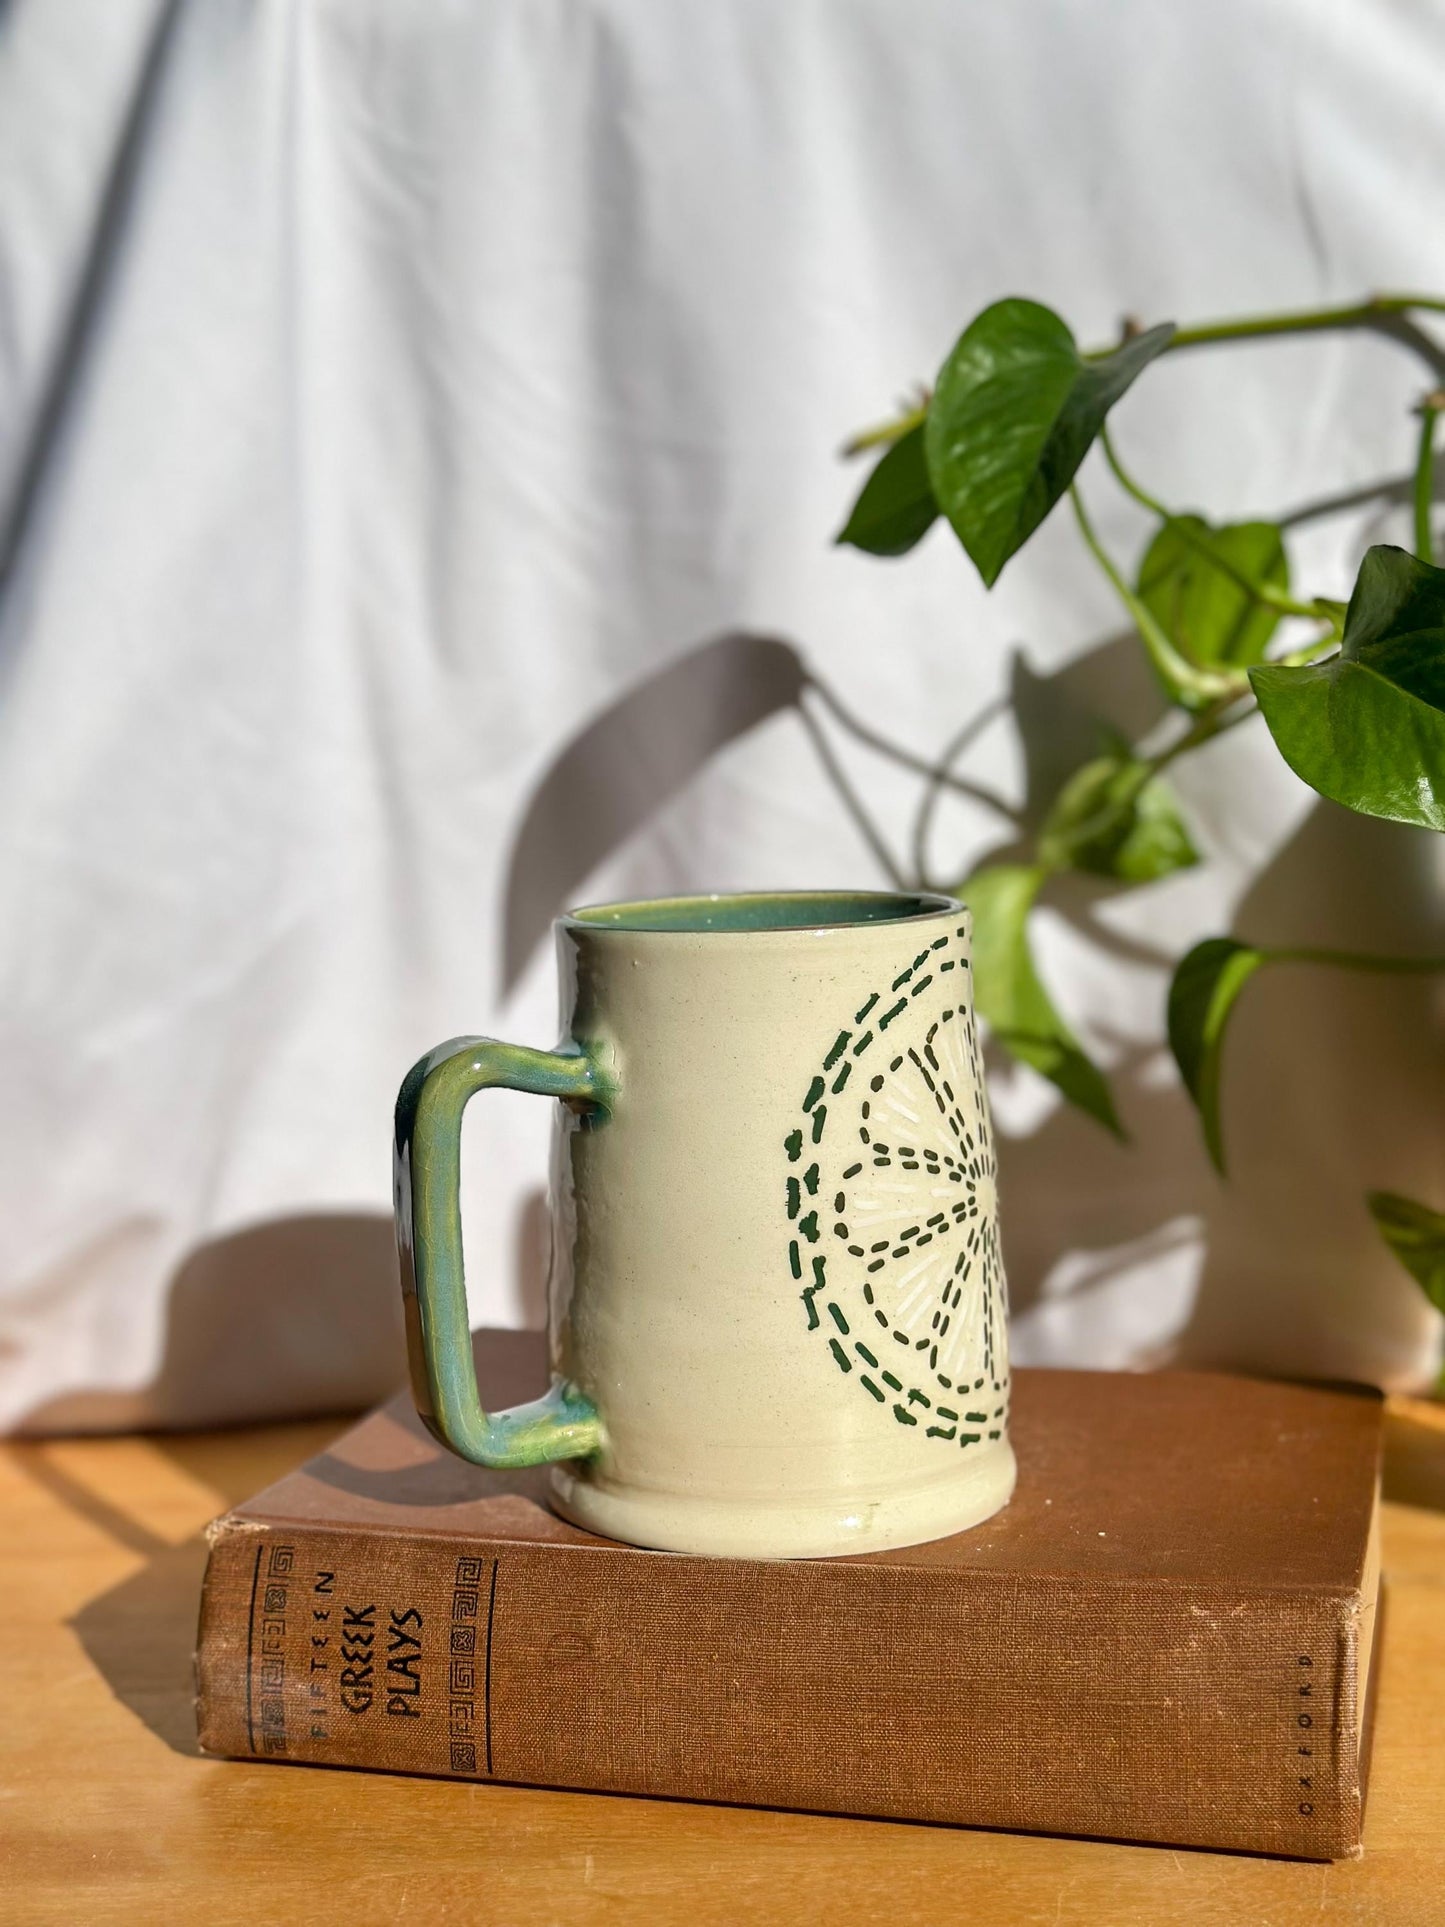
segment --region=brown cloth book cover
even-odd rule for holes
[[[1201,1373],[1125,1374],[1022,1370],[1015,1375],[1012,1426],[1020,1481],[1006,1511],[974,1530],[916,1548],[837,1559],[776,1562],[710,1559],[627,1548],[568,1525],[545,1507],[546,1470],[490,1474],[435,1445],[401,1398],[370,1415],[324,1453],[213,1524],[196,1659],[201,1747],[215,1754],[1327,1858],[1359,1851],[1363,1799],[1365,1707],[1378,1583],[1378,1480],[1383,1408],[1377,1396]],[[536,1393],[546,1374],[536,1334],[485,1333],[477,1347],[483,1398],[494,1406]]]

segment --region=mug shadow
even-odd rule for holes
[[[193,1668],[199,1605],[208,1552],[207,1533],[198,1533],[171,1545],[117,1505],[99,1497],[45,1456],[41,1445],[21,1441],[10,1449],[23,1455],[25,1473],[64,1505],[144,1559],[134,1573],[85,1604],[69,1622],[85,1654],[117,1699],[175,1753],[201,1758],[196,1736]],[[250,1499],[275,1480],[303,1465],[317,1482],[394,1505],[444,1506],[507,1494],[545,1509],[547,1468],[495,1473],[466,1463],[432,1443],[413,1412],[399,1411],[398,1434],[409,1434],[423,1449],[422,1455],[392,1469],[358,1466],[330,1447],[354,1420],[350,1412],[290,1424],[239,1427],[228,1433],[152,1433],[146,1441],[196,1481],[216,1491],[218,1513]],[[540,1332],[497,1329],[476,1334],[478,1378],[484,1402],[499,1406],[536,1393],[544,1367],[545,1344]]]
[[[144,1562],[126,1578],[89,1601],[68,1622],[85,1654],[117,1700],[174,1752],[200,1758],[196,1735],[193,1670],[199,1600],[208,1551],[205,1533],[198,1533],[177,1544],[169,1543],[118,1506],[99,1497],[44,1456],[43,1446],[19,1442],[10,1450],[23,1456],[24,1473],[62,1504],[115,1541],[141,1556]],[[161,1434],[149,1440],[188,1475],[218,1491],[218,1510],[238,1502],[322,1448],[350,1420],[341,1416],[291,1425],[247,1428],[232,1436],[230,1451],[217,1453],[214,1435]],[[245,1449],[234,1450],[238,1436]]]
[[[217,1513],[245,1500],[278,1477],[322,1453],[317,1472],[339,1489],[353,1489],[363,1474],[324,1448],[361,1412],[396,1392],[406,1377],[406,1359],[392,1219],[388,1213],[301,1214],[252,1226],[197,1247],[178,1268],[169,1291],[161,1362],[141,1396],[147,1444],[217,1495]],[[172,1545],[123,1508],[98,1496],[49,1457],[36,1437],[135,1429],[136,1394],[83,1389],[49,1400],[29,1413],[13,1446],[28,1476],[70,1510],[145,1561],[135,1572],[84,1606],[71,1622],[81,1647],[118,1699],[175,1751],[196,1756],[192,1662],[207,1547],[204,1533]],[[545,1324],[549,1235],[546,1194],[540,1186],[527,1196],[515,1221],[512,1250],[515,1289],[528,1330],[488,1332],[478,1360],[484,1396],[510,1403],[520,1374],[537,1371],[538,1329]],[[439,1451],[438,1466],[413,1466],[369,1479],[366,1490],[400,1504],[428,1502],[457,1503],[505,1489],[543,1504],[546,1473],[490,1474]]]
[[[161,1360],[152,1381],[139,1392],[84,1389],[63,1393],[32,1409],[18,1429],[21,1434],[210,1428],[362,1408],[391,1390],[404,1372],[404,1340],[391,1216],[378,1212],[308,1213],[268,1221],[207,1241],[190,1253],[170,1280]]]
[[[313,1213],[264,1222],[199,1246],[178,1268],[171,1285],[160,1365],[141,1397],[152,1446],[217,1495],[219,1513],[322,1448],[360,1410],[396,1389],[406,1370],[392,1219],[380,1213]],[[85,1605],[70,1622],[85,1653],[117,1698],[174,1751],[196,1755],[192,1667],[198,1604],[207,1551],[203,1533],[174,1545],[70,1476],[24,1435],[133,1430],[136,1394],[84,1389],[52,1399],[28,1414],[15,1447],[28,1476],[74,1512],[145,1560],[129,1577]],[[335,1416],[280,1425],[306,1412]]]

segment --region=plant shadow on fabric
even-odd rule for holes
[[[1426,297],[1379,297],[1355,308],[1182,330],[1126,331],[1118,349],[1081,355],[1063,323],[1033,302],[999,302],[970,325],[915,410],[858,438],[853,451],[884,450],[838,540],[877,555],[900,556],[944,518],[989,585],[1060,499],[1069,496],[1085,543],[1119,596],[1131,626],[1048,677],[1015,655],[1008,695],[967,721],[936,758],[919,755],[855,715],[794,647],[775,637],[723,635],[625,694],[567,745],[535,791],[512,850],[504,935],[504,980],[510,988],[545,925],[596,865],[744,731],[791,712],[877,865],[897,887],[949,888],[968,901],[975,921],[974,995],[989,1030],[992,1069],[1016,1059],[1052,1081],[1067,1102],[1033,1135],[1003,1145],[1005,1232],[1016,1311],[1038,1302],[1052,1256],[1085,1255],[1088,1286],[1187,1237],[1185,1220],[1205,1221],[1211,1257],[1180,1356],[1336,1374],[1359,1367],[1358,1338],[1327,1287],[1312,1305],[1298,1291],[1316,1247],[1336,1274],[1379,1275],[1386,1261],[1366,1213],[1323,1181],[1347,1119],[1360,1149],[1410,1139],[1395,1111],[1418,1109],[1419,1160],[1358,1182],[1428,1184],[1437,1118],[1410,1093],[1383,1091],[1378,1067],[1420,1057],[1443,918],[1424,833],[1445,823],[1445,573],[1427,561],[1438,392],[1423,400],[1416,471],[1261,522],[1218,525],[1164,508],[1128,472],[1105,427],[1106,414],[1154,359],[1174,349],[1257,335],[1364,329],[1414,349],[1438,379],[1445,353],[1413,318]],[[1096,913],[1109,900],[1201,863],[1186,809],[1164,773],[1260,717],[1293,769],[1326,798],[1255,880],[1228,936],[1198,943],[1182,961]],[[1182,1141],[1189,1127],[1180,1092],[1160,1080],[1157,1050],[1116,1037],[1107,1075],[1072,1032],[1034,959],[1035,909],[1041,902],[1099,953],[1173,973],[1167,1038],[1215,1165],[1224,1170],[1223,1041],[1239,1000],[1228,1116],[1243,1149],[1224,1195]],[[1388,1380],[1420,1345],[1427,1316],[1404,1271],[1445,1305],[1445,1217],[1394,1193],[1371,1193],[1370,1213],[1404,1268],[1375,1290],[1366,1372]],[[1384,546],[1368,551],[1350,605],[1290,590],[1287,530],[1349,507],[1403,499],[1414,503],[1418,558]],[[1132,584],[1102,546],[1073,478],[1096,440],[1118,486],[1154,519],[1155,531]],[[833,740],[840,735],[914,773],[922,784],[908,855],[892,849]],[[929,854],[937,806],[952,792],[993,815],[1000,838],[962,875],[937,875]],[[965,773],[968,748],[1007,716],[1024,757],[1024,798],[1016,806]],[[1269,1231],[1283,1199],[1313,1228],[1291,1253]],[[1266,964],[1265,981],[1240,1000],[1238,992]],[[1320,1197],[1307,1202],[1312,1159]]]

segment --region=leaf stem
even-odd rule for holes
[[[1322,598],[1299,600],[1271,583],[1257,581],[1247,576],[1212,541],[1146,491],[1123,466],[1106,426],[1100,432],[1100,441],[1107,463],[1122,488],[1136,501],[1170,527],[1179,538],[1205,558],[1249,597],[1282,613],[1336,622],[1342,605]]]
[[[1150,757],[1142,759],[1149,776],[1157,775],[1181,756],[1250,719],[1258,713],[1257,703],[1251,699],[1222,699],[1197,716],[1183,735]]]
[[[1299,648],[1279,656],[1265,659],[1272,666],[1301,667],[1316,662],[1324,655],[1339,647],[1341,630],[1338,625],[1332,625],[1326,632]]]
[[[1433,449],[1435,422],[1445,403],[1445,394],[1435,391],[1423,399],[1419,410],[1421,422],[1413,492],[1415,553],[1420,560],[1429,563],[1433,561],[1430,516],[1433,494]]]
[[[1086,512],[1077,485],[1070,484],[1069,493],[1082,537],[1128,612],[1157,671],[1175,701],[1194,711],[1221,700],[1233,700],[1248,694],[1248,681],[1241,675],[1204,669],[1183,659],[1145,604],[1134,594],[1099,539]]]
[[[927,414],[928,403],[927,398],[914,407],[884,422],[860,431],[848,438],[839,451],[842,458],[852,458],[876,448],[893,444],[925,421]]]

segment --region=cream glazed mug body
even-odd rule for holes
[[[822,1556],[910,1545],[977,1525],[1007,1503],[1016,1473],[1008,1436],[1006,1294],[998,1243],[996,1166],[973,1009],[968,914],[950,898],[919,894],[813,892],[671,899],[579,909],[558,922],[563,1044],[550,1053],[466,1037],[429,1052],[402,1084],[395,1133],[397,1223],[414,1397],[429,1428],[451,1449],[485,1466],[549,1463],[555,1509],[593,1532],[653,1548],[736,1557]],[[457,1191],[461,1110],[475,1091],[500,1084],[558,1099],[552,1151],[549,1316],[553,1387],[533,1404],[489,1415],[479,1405],[466,1310]]]

